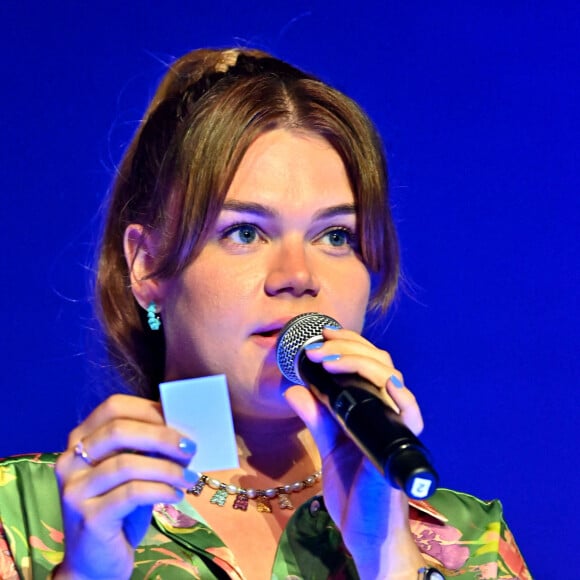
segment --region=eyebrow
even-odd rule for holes
[[[251,214],[259,217],[268,218],[275,218],[280,216],[279,212],[265,205],[254,202],[246,202],[234,200],[229,200],[224,202],[222,210]],[[343,215],[351,215],[356,214],[356,205],[347,203],[321,209],[314,214],[314,220],[326,219]]]

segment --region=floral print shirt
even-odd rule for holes
[[[413,536],[427,563],[441,570],[446,577],[465,580],[506,579],[532,579],[513,537],[503,520],[501,504],[497,501],[484,502],[466,494],[440,489],[429,501],[411,502],[410,523]],[[64,538],[57,485],[54,473],[55,453],[11,457],[0,461],[0,579],[44,579],[63,558]],[[236,563],[235,556],[184,499],[178,504],[158,504],[154,506],[152,520],[145,538],[135,552],[133,579],[243,579],[244,575]],[[321,496],[310,499],[297,509],[282,535],[273,564],[272,580],[323,579],[357,579],[358,575],[353,561],[343,544],[340,533],[325,509]]]

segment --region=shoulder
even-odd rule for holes
[[[44,465],[54,465],[60,454],[55,452],[53,453],[32,453],[16,455],[0,458],[0,467],[25,465],[29,464]]]
[[[505,522],[501,503],[497,500],[485,501],[469,494],[441,488],[427,501],[411,501],[410,520],[411,531],[420,550],[429,561],[449,574],[479,574],[483,577],[512,578],[531,578],[513,537]]]
[[[54,467],[58,454],[53,453],[47,454],[33,454],[21,455],[0,459],[0,516],[3,521],[14,521],[28,517],[30,513],[52,514],[55,510],[54,505],[59,506],[57,485]]]
[[[486,523],[497,518],[502,518],[502,513],[503,509],[500,501],[496,499],[490,500],[483,500],[470,494],[444,488],[439,488],[433,496],[427,501],[411,501],[409,505],[421,511],[428,507],[440,514],[445,520],[457,522],[458,524],[463,522],[473,524],[474,520]]]
[[[4,550],[23,577],[46,577],[50,569],[62,559],[63,547],[62,520],[57,482],[54,468],[58,453],[43,454],[39,453],[9,457],[0,460],[0,535],[4,540]]]
[[[446,542],[471,541],[478,540],[486,531],[499,530],[503,521],[501,502],[496,500],[484,501],[472,495],[447,489],[441,488],[427,501],[410,500],[410,517],[411,529],[418,540],[436,538]]]
[[[50,481],[54,479],[54,466],[59,454],[55,453],[38,453],[34,454],[18,455],[0,459],[0,493],[10,488],[18,482],[18,487],[25,486],[32,481],[36,485],[46,480]]]

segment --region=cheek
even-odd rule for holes
[[[256,273],[256,269],[246,270],[237,269],[222,261],[207,259],[202,264],[198,262],[186,272],[181,281],[175,285],[174,290],[171,294],[170,300],[174,305],[178,325],[187,326],[187,320],[191,326],[197,327],[198,331],[215,333],[221,328],[235,325],[235,320],[239,320],[249,307],[256,294],[256,287],[259,282]]]
[[[333,293],[335,297],[334,305],[339,319],[343,326],[360,333],[363,328],[370,295],[370,276],[365,266],[361,263],[357,263],[356,268],[350,268],[349,271],[342,274],[336,284],[335,288],[341,288]]]
[[[364,327],[366,314],[368,310],[368,306],[370,297],[370,279],[367,274],[365,283],[360,288],[359,299],[355,303],[354,299],[352,304],[356,304],[355,312],[353,312],[356,318],[356,328],[357,332],[361,333]]]

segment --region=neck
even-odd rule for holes
[[[254,494],[259,490],[273,491],[265,495],[272,499],[282,492],[276,490],[283,488],[300,493],[300,503],[321,491],[320,460],[317,448],[309,432],[298,419],[269,421],[261,421],[255,418],[245,418],[237,415],[234,421],[238,443],[239,463],[238,468],[205,474],[209,487],[217,490],[219,486],[230,485],[251,491],[249,497],[256,500],[259,511],[264,511],[262,504],[262,493]],[[274,510],[285,522],[289,513],[283,504],[290,500],[280,494],[281,512]]]
[[[261,474],[274,480],[287,477],[292,474],[302,478],[319,469],[320,465],[320,460],[316,446],[309,432],[297,417],[275,421],[237,416],[234,421],[240,457],[240,467],[248,471]]]

